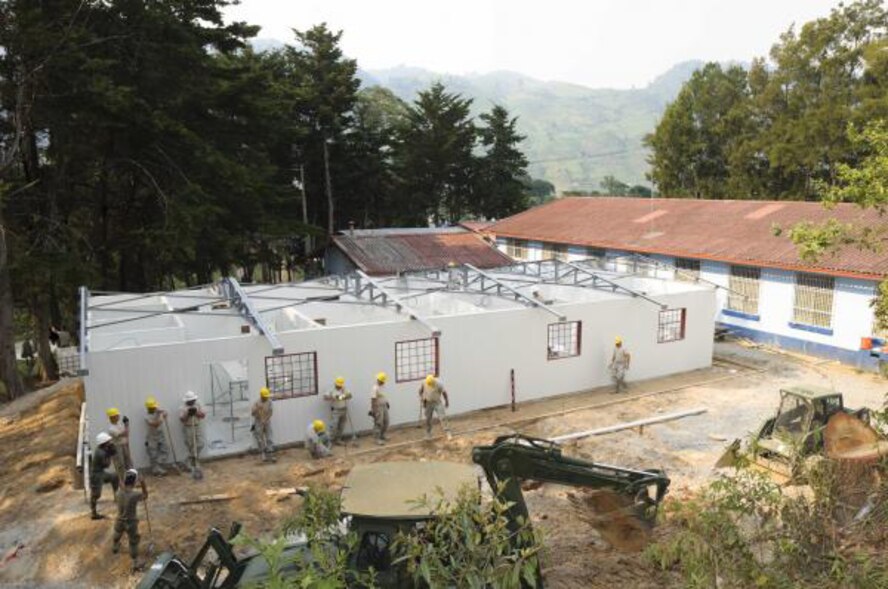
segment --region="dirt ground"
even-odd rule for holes
[[[312,463],[298,447],[281,451],[276,465],[261,464],[254,456],[218,460],[204,464],[205,480],[197,482],[184,475],[149,479],[151,533],[142,514],[143,553],[147,559],[167,549],[191,558],[211,526],[226,530],[233,521],[240,521],[252,536],[269,535],[298,505],[299,497],[268,497],[264,490],[317,483],[339,488],[354,463],[369,461],[435,459],[468,462],[473,445],[490,443],[495,436],[516,431],[538,437],[550,437],[687,409],[706,408],[705,414],[634,430],[627,430],[567,444],[564,453],[627,467],[664,469],[673,480],[667,500],[680,500],[713,478],[712,466],[729,440],[745,436],[775,409],[779,386],[791,384],[827,385],[845,393],[847,406],[881,407],[888,389],[888,381],[829,362],[730,343],[718,344],[713,368],[632,384],[628,393],[619,396],[600,390],[520,405],[514,414],[507,408],[483,411],[451,420],[456,435],[450,443],[441,438],[426,443],[417,427],[395,429],[388,446],[379,448],[363,437],[357,447],[337,448],[334,458]],[[81,391],[79,381],[66,381],[0,409],[0,583],[73,587],[133,587],[139,578],[129,574],[129,556],[110,554],[112,520],[90,521],[83,491],[74,489],[73,455],[75,450]],[[548,588],[680,587],[679,579],[651,568],[641,556],[645,535],[629,534],[602,513],[603,501],[574,488],[546,484],[525,493],[534,524],[543,531],[549,558],[544,572]],[[227,501],[183,506],[182,501],[222,493],[235,497]],[[113,507],[108,488],[100,503],[100,511],[111,515]],[[668,526],[653,530],[653,539],[669,533]]]

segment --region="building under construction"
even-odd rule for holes
[[[710,366],[717,295],[709,285],[599,271],[595,262],[550,260],[522,263],[486,270],[466,265],[389,277],[371,277],[361,272],[298,283],[240,285],[234,278],[193,289],[146,294],[81,292],[81,371],[84,375],[91,438],[105,426],[105,408],[113,406],[132,418],[143,415],[145,397],[155,396],[163,408],[176,410],[187,390],[197,393],[208,415],[205,425],[208,456],[241,452],[251,445],[249,408],[261,387],[268,386],[276,399],[273,424],[276,444],[300,443],[308,421],[330,416],[322,395],[340,375],[352,393],[351,420],[356,431],[371,429],[369,393],[378,371],[389,373],[388,394],[393,425],[416,422],[419,411],[417,389],[426,374],[439,374],[450,394],[450,414],[591,389],[609,384],[608,364],[616,335],[621,336],[632,355],[630,382]],[[143,439],[144,420],[131,418],[132,440]],[[176,419],[171,424],[177,455],[185,452]],[[135,463],[143,466],[148,460],[140,444],[131,444]]]

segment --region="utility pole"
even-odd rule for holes
[[[324,135],[323,149],[325,176],[326,193],[328,209],[328,215],[327,238],[328,244],[332,239],[334,228],[334,208],[329,163],[328,140],[326,133]]]

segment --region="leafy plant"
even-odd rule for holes
[[[395,563],[406,567],[408,573],[417,584],[430,587],[494,588],[511,589],[524,586],[539,587],[538,573],[542,547],[541,539],[526,520],[517,521],[516,528],[510,526],[508,512],[512,505],[497,498],[485,502],[478,489],[467,486],[461,489],[454,500],[447,500],[441,496],[432,498],[424,497],[417,502],[418,506],[431,511],[437,515],[416,532],[399,534],[393,543]]]

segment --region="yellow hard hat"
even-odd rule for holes
[[[316,433],[320,433],[324,432],[326,428],[325,423],[321,420],[318,419],[313,421],[312,426],[314,430]]]
[[[376,378],[378,382],[385,383],[387,379],[387,376],[385,372],[379,372],[376,377]]]
[[[345,379],[342,377],[337,377],[334,382],[337,387],[343,387],[345,383]]]
[[[616,336],[615,339],[615,344],[617,345],[621,345],[622,343],[622,339],[620,336]]]
[[[435,376],[431,374],[430,374],[426,376],[425,382],[428,386],[432,386],[436,381]]]
[[[151,396],[150,396],[146,398],[145,403],[145,407],[148,409],[157,409],[158,405],[158,403],[155,397]]]
[[[271,397],[271,393],[269,389],[266,387],[264,387],[260,389],[260,397],[264,399],[270,398]]]
[[[106,410],[106,414],[110,419],[110,417],[119,416],[120,414],[119,410],[116,408],[110,408]]]

